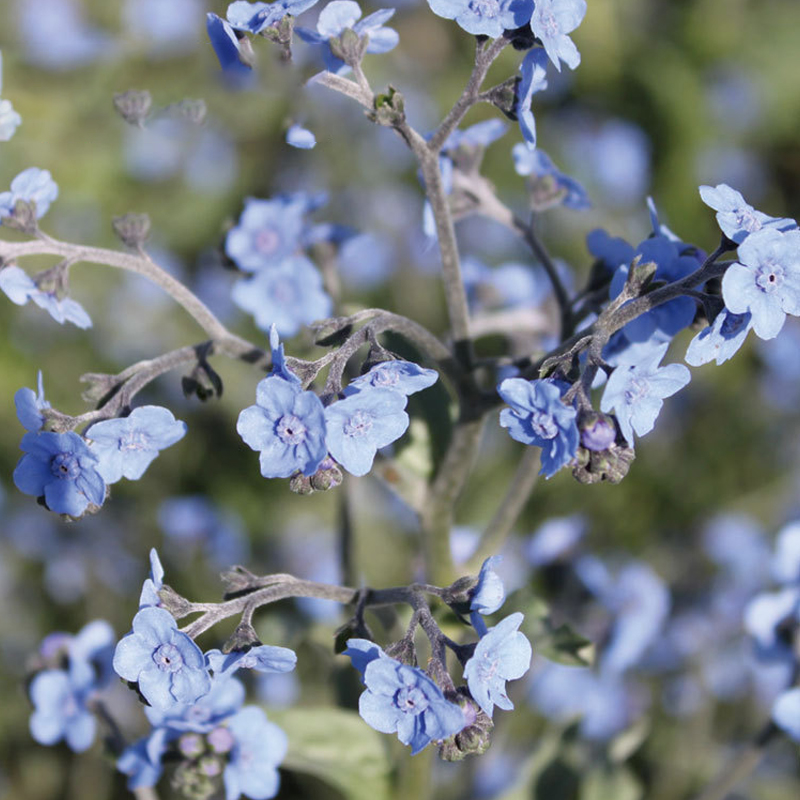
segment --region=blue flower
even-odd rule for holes
[[[580,53],[568,35],[579,26],[586,13],[587,7],[586,0],[535,0],[535,6],[530,21],[531,28],[535,36],[540,39],[548,56],[560,72],[562,59],[572,70],[580,64]]]
[[[292,671],[296,667],[297,655],[290,648],[266,645],[258,645],[246,651],[235,651],[225,654],[218,650],[211,650],[206,653],[206,661],[210,669],[214,672],[216,677],[226,677],[231,675],[239,669],[251,669],[257,672],[266,673],[283,673]]]
[[[716,216],[719,227],[727,238],[740,245],[751,234],[764,229],[774,229],[780,231],[785,231],[798,227],[794,220],[785,218],[773,218],[755,209],[745,201],[741,194],[726,184],[720,184],[714,187],[704,185],[699,187],[700,196],[705,204],[718,212]]]
[[[365,374],[351,381],[344,392],[348,396],[371,388],[384,388],[393,390],[407,396],[422,390],[432,385],[438,380],[438,371],[420,367],[412,362],[400,360],[382,361],[374,366]]]
[[[312,149],[317,143],[313,132],[297,124],[293,124],[288,129],[286,135],[286,143],[296,148],[303,149]]]
[[[38,373],[38,393],[28,388],[21,388],[15,394],[14,400],[18,419],[25,429],[31,432],[40,431],[44,424],[44,417],[41,412],[52,407],[45,399],[44,394],[42,374],[41,369]]]
[[[668,342],[651,349],[649,355],[636,364],[616,367],[608,380],[601,402],[600,410],[606,413],[614,411],[624,437],[632,446],[635,432],[639,436],[643,436],[652,430],[663,403],[663,399],[671,396],[688,384],[691,378],[688,368],[681,364],[671,364],[663,367],[659,365],[668,348]]]
[[[800,743],[800,686],[782,692],[777,698],[773,706],[771,715],[774,723],[790,736],[796,742]]]
[[[713,360],[719,365],[731,358],[742,346],[752,326],[751,314],[747,312],[740,314],[734,314],[724,308],[718,314],[713,323],[695,336],[687,349],[685,360],[689,364],[696,367],[707,363]]]
[[[127,786],[129,790],[133,791],[138,788],[155,786],[161,776],[163,770],[161,759],[166,749],[166,742],[169,732],[163,728],[156,728],[148,736],[141,739],[126,748],[117,761],[116,766],[119,771],[128,776]]]
[[[470,593],[470,611],[483,615],[489,615],[495,613],[503,604],[505,600],[505,591],[502,580],[494,570],[495,565],[502,561],[502,556],[496,555],[488,558],[483,562],[477,583]]]
[[[349,395],[344,399],[334,403],[325,409],[325,419],[327,428],[326,445],[331,455],[352,474],[359,476],[365,475],[371,469],[377,450],[397,440],[408,428],[409,418],[405,410],[407,400],[405,395],[392,389],[370,388]]]
[[[12,302],[18,305],[25,305],[30,299],[38,306],[46,310],[55,320],[61,324],[68,321],[83,329],[91,328],[92,324],[91,320],[87,313],[79,303],[67,297],[59,299],[54,292],[41,290],[34,280],[27,275],[23,270],[15,265],[11,265],[0,269],[0,288],[9,298]]]
[[[226,800],[235,800],[243,794],[253,800],[264,800],[277,794],[280,780],[277,768],[285,756],[288,748],[288,741],[284,732],[277,726],[269,721],[262,709],[249,705],[233,716],[225,723],[235,741],[223,774]]]
[[[766,658],[794,660],[790,645],[786,643],[781,635],[781,628],[800,623],[800,585],[785,587],[778,591],[760,593],[749,602],[744,611],[743,620],[744,628],[755,640],[759,654]]]
[[[440,17],[453,20],[468,33],[496,38],[502,35],[503,31],[518,28],[530,21],[533,5],[532,0],[427,0],[431,10]]]
[[[325,292],[321,276],[311,261],[303,255],[295,255],[285,259],[278,264],[263,268],[252,277],[238,281],[233,287],[231,297],[236,305],[253,315],[255,323],[261,330],[268,331],[274,324],[281,336],[292,336],[300,330],[301,326],[329,316],[332,310],[331,297]]]
[[[776,539],[774,555],[772,559],[771,569],[774,579],[781,584],[795,584],[800,585],[800,522],[794,521],[785,526],[779,533]]]
[[[505,710],[511,710],[514,706],[506,694],[505,685],[506,681],[520,678],[529,670],[532,652],[530,642],[518,629],[523,620],[523,615],[518,612],[507,617],[483,635],[477,644],[474,653],[465,666],[463,674],[468,684],[472,696],[488,716],[492,716],[494,705]]]
[[[505,123],[497,119],[490,119],[475,124],[463,130],[455,129],[447,138],[442,147],[442,153],[453,153],[462,147],[474,148],[487,147],[504,135],[508,127]]]
[[[248,2],[244,0],[237,0],[228,6],[226,16],[231,27],[254,34],[260,34],[265,28],[276,25],[287,15],[296,16],[315,5],[319,0],[277,0],[273,3],[259,2]]]
[[[237,225],[228,232],[225,244],[225,252],[241,270],[258,271],[269,265],[275,265],[297,252],[304,225],[304,215],[309,209],[309,202],[302,195],[286,195],[267,200],[246,197],[244,208]]]
[[[225,78],[236,88],[243,88],[253,81],[253,72],[251,66],[245,62],[239,37],[229,23],[215,14],[208,12],[206,19],[206,25],[209,38],[219,61]]]
[[[570,461],[576,454],[579,442],[579,434],[576,422],[577,410],[564,404],[561,400],[566,385],[549,379],[529,381],[519,378],[510,378],[503,381],[498,388],[499,395],[511,407],[500,412],[500,426],[507,428],[512,438],[526,444],[542,447],[542,466],[540,473],[549,478]]]
[[[568,559],[586,532],[586,519],[578,514],[565,517],[554,517],[547,520],[541,525],[531,537],[526,546],[525,551],[526,556],[531,565],[537,567]]]
[[[389,658],[378,644],[366,639],[355,638],[347,640],[347,648],[343,651],[343,655],[350,657],[352,666],[357,669],[363,682],[366,668],[371,662],[377,658]]]
[[[359,714],[370,726],[382,733],[396,733],[401,743],[412,746],[412,755],[417,754],[431,742],[447,738],[462,730],[467,722],[459,706],[446,700],[438,686],[420,669],[404,665],[390,657],[378,657],[371,660],[364,669],[363,678],[366,688],[359,700]]]
[[[317,395],[277,376],[269,376],[258,383],[256,404],[245,409],[240,413],[237,424],[237,432],[251,449],[260,451],[261,474],[265,477],[288,477],[298,470],[307,476],[313,475],[327,454],[326,439],[325,411]]]
[[[333,55],[329,43],[331,39],[340,36],[345,29],[351,29],[360,37],[368,37],[367,53],[380,54],[392,50],[398,43],[399,35],[393,28],[382,27],[394,14],[395,10],[387,8],[379,10],[359,21],[362,12],[356,0],[333,0],[320,13],[317,24],[317,31],[297,27],[296,31],[300,38],[310,44],[322,46],[323,61],[327,70],[335,73],[342,74],[350,69],[343,61]]]
[[[547,154],[542,149],[530,150],[525,144],[517,143],[512,150],[516,172],[520,175],[527,176],[533,176],[539,179],[549,178],[553,183],[553,187],[550,192],[561,198],[557,201],[566,207],[578,210],[584,210],[591,207],[591,202],[585,189],[578,181],[563,173],[558,169]]]
[[[536,127],[531,105],[532,95],[547,88],[548,84],[546,76],[547,60],[547,54],[540,48],[533,48],[525,57],[520,66],[521,80],[517,90],[517,98],[515,106],[515,111],[523,137],[529,148],[534,149],[536,145]]]
[[[10,140],[14,134],[17,128],[22,122],[20,115],[14,110],[12,104],[7,100],[0,99],[0,142]],[[2,92],[3,83],[2,76],[2,53],[0,50],[0,96]]]
[[[91,443],[91,449],[98,459],[97,470],[107,484],[111,484],[125,477],[131,480],[139,480],[161,450],[179,441],[186,434],[186,423],[176,420],[168,409],[156,406],[143,406],[133,410],[128,417],[106,420],[96,423],[89,428],[86,434]]]
[[[772,229],[765,229],[749,235],[738,248],[738,261],[726,269],[722,282],[722,292],[726,307],[733,313],[742,314],[748,311],[752,314],[752,326],[757,336],[763,339],[772,339],[778,334],[783,326],[786,314],[800,315],[800,230],[783,233]]]
[[[140,610],[146,607],[155,607],[161,605],[161,599],[158,593],[163,586],[164,570],[157,552],[155,548],[151,548],[149,556],[151,568],[149,577],[144,582],[140,593],[139,604]]]
[[[612,272],[616,272],[617,268],[622,265],[630,265],[635,255],[635,251],[632,245],[618,237],[611,237],[604,229],[595,229],[586,236],[587,248],[590,254],[600,261]]]
[[[91,675],[83,670],[70,670],[50,669],[37,674],[30,684],[29,695],[35,709],[30,719],[30,730],[34,739],[41,744],[51,745],[63,739],[74,752],[82,752],[88,749],[94,741],[97,724],[92,713],[88,710],[87,703],[95,687]]]
[[[285,359],[284,345],[280,342],[279,334],[276,326],[273,324],[270,328],[269,335],[272,363],[271,375],[279,377],[300,387],[301,383],[300,378],[287,367]]]
[[[85,685],[93,683],[96,688],[100,688],[109,683],[113,675],[112,659],[116,639],[112,626],[105,620],[99,619],[88,623],[74,636],[69,638],[67,648],[70,670],[73,680]]]
[[[50,172],[36,167],[31,167],[18,174],[11,182],[10,191],[0,193],[0,220],[13,213],[18,200],[36,204],[36,218],[41,218],[47,211],[52,203],[58,196],[58,186],[52,179]]]
[[[99,507],[104,502],[106,489],[105,484],[97,469],[97,460],[83,439],[74,432],[59,433],[42,432],[38,433],[26,433],[19,447],[27,454],[20,459],[14,472],[14,483],[23,493],[39,497],[44,496],[47,507],[56,513],[80,517],[91,503]]]
[[[132,632],[121,639],[116,648],[113,661],[114,670],[125,680],[138,683],[139,690],[148,703],[158,710],[167,710],[176,703],[183,704],[193,703],[208,692],[211,687],[211,679],[206,669],[204,656],[193,640],[179,630],[176,621],[164,608],[146,607],[137,613],[133,620]]]

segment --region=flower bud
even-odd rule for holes
[[[124,120],[130,124],[143,128],[145,119],[149,113],[152,103],[152,97],[148,91],[129,90],[123,93],[118,93],[114,95],[113,102],[115,109]]]
[[[143,213],[127,213],[125,215],[114,217],[112,221],[112,226],[116,235],[127,246],[133,248],[138,248],[145,242],[149,235],[151,223],[149,216]]]
[[[313,490],[324,491],[339,486],[342,482],[343,478],[342,471],[332,458],[326,457],[322,462],[314,475],[310,476],[310,484]]]
[[[617,434],[616,427],[612,419],[606,415],[594,412],[590,412],[581,415],[578,422],[582,446],[594,452],[606,450],[615,442]]]
[[[459,761],[470,755],[482,755],[487,751],[491,743],[491,734],[494,726],[492,721],[469,695],[466,687],[460,687],[454,697],[448,695],[447,699],[461,707],[467,724],[460,732],[440,743],[439,748],[439,755],[442,760],[449,761]]]

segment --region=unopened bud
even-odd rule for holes
[[[591,451],[602,451],[607,449],[615,442],[617,435],[616,427],[612,419],[606,415],[594,412],[589,412],[581,416],[578,422],[582,446]]]
[[[462,687],[457,690],[456,696],[447,698],[461,707],[467,724],[460,732],[440,743],[439,748],[440,759],[447,761],[459,761],[470,755],[481,755],[487,751],[491,743],[491,736],[494,725],[490,717],[482,710],[468,693],[466,688]]]
[[[34,235],[38,229],[36,208],[36,204],[34,200],[29,201],[18,199],[11,213],[2,218],[2,223],[4,227],[18,230],[28,235]]]
[[[124,215],[115,217],[112,219],[112,226],[115,233],[122,242],[127,246],[133,248],[138,248],[144,243],[149,235],[151,224],[150,217],[144,213],[128,213]]]
[[[309,495],[314,492],[314,488],[312,487],[310,478],[298,471],[291,476],[289,482],[289,487],[292,492],[302,495]]]
[[[144,121],[150,110],[152,103],[152,97],[148,91],[129,90],[123,93],[114,94],[113,103],[116,110],[124,120],[130,124],[140,127],[144,127]]]
[[[326,457],[320,465],[316,472],[309,479],[312,490],[323,491],[337,487],[342,483],[343,477],[341,469],[332,458]]]

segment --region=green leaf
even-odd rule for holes
[[[348,800],[391,800],[390,767],[385,737],[371,728],[353,711],[323,707],[288,709],[270,712],[270,718],[286,732],[289,740],[289,751],[282,765],[289,769],[310,774],[326,782],[343,793]]]

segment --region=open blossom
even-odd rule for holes
[[[18,419],[25,429],[32,432],[40,431],[44,424],[44,417],[41,412],[50,408],[50,404],[45,399],[44,394],[42,372],[38,371],[38,393],[29,388],[21,388],[15,393],[14,400]]]
[[[517,90],[515,110],[523,137],[529,149],[535,149],[537,140],[535,121],[531,105],[532,95],[549,87],[546,75],[547,61],[547,54],[540,48],[534,48],[527,53],[520,66],[521,80]]]
[[[61,324],[65,322],[71,322],[81,329],[86,329],[92,327],[92,322],[88,314],[78,302],[68,297],[59,298],[54,291],[46,291],[40,288],[32,278],[23,270],[14,264],[0,268],[0,288],[15,305],[24,305],[30,300],[48,312],[53,319]],[[0,207],[0,217],[3,211]]]
[[[0,225],[2,218],[13,213],[16,203],[20,200],[36,204],[36,217],[41,218],[47,211],[52,203],[58,196],[58,186],[52,179],[50,172],[36,167],[31,167],[18,174],[11,182],[10,191],[0,193]]]
[[[501,36],[504,30],[511,30],[522,26],[530,20],[534,5],[532,0],[427,0],[431,10],[440,17],[454,20],[462,29],[471,34],[489,36],[495,38]]]
[[[568,35],[580,25],[586,13],[587,7],[586,0],[536,0],[535,5],[530,21],[531,28],[536,37],[540,39],[548,56],[560,72],[562,59],[571,69],[575,69],[580,63],[581,58],[576,46]]]
[[[319,0],[277,0],[271,3],[263,2],[248,2],[244,0],[237,0],[229,4],[226,14],[227,20],[232,28],[254,34],[259,34],[267,28],[276,25],[287,15],[296,16],[315,5]]]
[[[7,141],[11,139],[22,120],[20,116],[14,109],[10,101],[0,98],[0,142]],[[0,96],[2,93],[3,83],[2,76],[3,68],[2,59],[2,52],[0,52]]]

